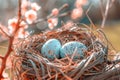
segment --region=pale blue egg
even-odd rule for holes
[[[60,48],[61,50],[61,44],[59,40],[55,39],[50,39],[46,42],[45,42],[41,49],[41,52],[43,56],[49,59],[53,59],[56,58],[54,57],[59,58]]]
[[[85,56],[83,51],[87,49],[87,48],[84,44],[77,41],[73,41],[69,42],[63,45],[60,51],[60,55],[62,59],[63,58],[67,55],[71,57],[75,51],[74,59],[76,59],[80,58],[80,59],[85,57],[83,56]]]

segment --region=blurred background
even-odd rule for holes
[[[108,39],[116,49],[118,52],[120,49],[120,41],[119,43],[120,37],[120,0],[113,0],[114,2],[111,6],[109,10],[108,15],[106,21],[104,30],[106,34]],[[102,22],[102,18],[101,7],[104,11],[105,9],[107,0],[93,0],[88,0],[88,2],[84,7],[83,5],[84,12],[83,16],[79,19],[78,19],[73,22],[79,22],[84,23],[89,25],[90,23],[88,19],[85,14],[85,12],[91,5],[91,8],[88,14],[90,18],[97,27],[101,27],[100,26]],[[29,1],[36,2],[42,7],[40,11],[38,13],[38,18],[44,18],[49,14],[50,14],[53,8],[59,8],[64,4],[66,3],[70,5],[69,6],[68,8],[63,10],[62,12],[65,12],[74,9],[74,6],[75,0],[31,0]],[[0,0],[0,22],[1,24],[6,26],[7,28],[8,20],[9,19],[10,19],[16,16],[17,16],[18,3],[18,0]],[[48,28],[47,23],[48,22],[44,21],[40,23],[39,23],[36,25],[31,25],[28,30],[29,31],[31,32],[32,30],[32,34],[33,34],[37,32],[38,33]],[[8,43],[7,40],[3,39],[4,38],[0,36],[0,54],[4,54],[7,48]],[[62,20],[65,24],[66,22],[66,21],[70,20],[70,17],[68,16],[60,18],[59,19],[59,25],[58,23],[57,27],[61,27],[61,22]],[[101,6],[101,1],[104,3]],[[36,27],[31,27],[34,26]]]

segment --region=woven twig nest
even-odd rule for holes
[[[88,27],[75,26],[68,29],[59,29],[51,31],[47,31],[38,35],[36,35],[32,36],[20,41],[16,46],[15,44],[16,53],[15,58],[13,62],[13,71],[15,75],[14,78],[18,80],[81,80],[85,79],[90,76],[94,76],[99,74],[105,71],[106,62],[107,56],[107,46],[105,37],[103,35],[100,30],[96,31],[92,30]],[[54,60],[50,60],[42,56],[40,50],[42,46],[47,40],[52,39],[50,38],[55,38],[61,41],[62,44],[65,44],[66,42],[73,41],[78,41],[86,45],[87,47],[87,51],[85,51],[86,57],[85,55],[84,59],[79,59],[75,60],[69,57],[67,57],[60,59],[55,58]]]

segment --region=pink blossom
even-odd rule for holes
[[[27,9],[30,5],[31,4],[30,1],[26,0],[22,0],[21,8],[23,9],[21,9],[22,11],[23,16],[27,10]]]
[[[23,29],[25,28],[20,28],[17,34],[17,38],[25,38],[30,34],[28,32]]]
[[[51,18],[49,19],[48,20],[48,26],[51,30],[52,29],[56,26],[57,26],[58,22],[58,18]]]
[[[8,22],[8,28],[11,35],[15,30],[17,25],[18,19],[16,18],[12,18],[14,19],[9,19]],[[23,20],[20,24],[20,27],[24,27],[25,29],[29,27],[28,26]]]
[[[86,4],[87,4],[87,0],[76,0],[75,6],[78,8]]]
[[[13,33],[15,31],[18,19],[16,18],[12,18],[14,19],[9,19],[8,22],[8,28],[10,33]]]
[[[26,0],[22,0],[21,8],[26,8],[31,4],[30,1]]]
[[[37,14],[36,11],[32,10],[30,10],[26,12],[25,15],[26,21],[30,24],[34,22],[37,18]]]
[[[20,26],[25,28],[26,30],[28,27],[28,26],[23,20],[20,24]]]
[[[57,16],[59,14],[59,10],[56,8],[55,7],[52,11],[52,15]]]
[[[36,3],[31,3],[31,7],[33,10],[38,11],[41,7]]]
[[[71,16],[72,19],[76,19],[81,17],[83,12],[83,10],[80,6],[80,8],[77,8],[73,9]]]

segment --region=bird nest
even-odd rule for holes
[[[91,76],[95,76],[100,74],[106,71],[106,69],[105,69],[107,62],[106,64],[108,50],[106,38],[101,30],[93,30],[90,28],[86,26],[79,26],[74,25],[74,26],[68,29],[64,29],[62,28],[50,31],[46,31],[37,35],[30,36],[21,41],[16,45],[15,46],[16,53],[15,56],[13,63],[13,72],[15,76],[13,77],[17,80],[91,80],[89,79]],[[84,52],[85,55],[83,59],[79,59],[75,60],[73,58],[74,54],[70,57],[66,56],[66,57],[61,59],[55,58],[54,60],[50,60],[42,56],[40,51],[42,46],[47,40],[51,39],[54,38],[60,40],[61,43],[64,44],[70,41],[78,41],[86,45],[87,46],[87,50],[85,51]]]

